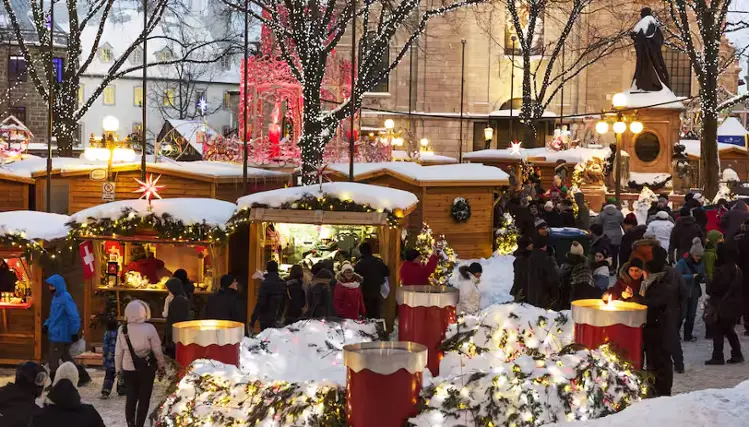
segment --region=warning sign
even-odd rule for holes
[[[110,202],[115,200],[115,191],[116,187],[114,182],[106,182],[102,184],[102,201]]]

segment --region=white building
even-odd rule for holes
[[[231,95],[239,91],[239,68],[242,57],[241,41],[243,37],[241,30],[231,32],[229,24],[216,21],[205,8],[185,6],[185,13],[165,12],[160,24],[149,36],[147,58],[149,63],[173,61],[187,55],[196,61],[216,61],[212,63],[159,65],[148,67],[147,96],[147,138],[151,145],[167,119],[184,120],[203,120],[198,103],[201,98],[206,100],[205,117],[207,124],[219,132],[226,133],[237,127],[236,113],[232,108]],[[81,124],[81,137],[85,146],[91,134],[102,135],[102,118],[112,115],[119,120],[121,136],[141,131],[143,101],[142,68],[124,75],[107,86],[85,115]],[[109,16],[93,61],[80,79],[79,104],[89,98],[99,87],[115,61],[122,56],[142,32],[144,15],[135,7],[121,6]],[[90,51],[96,39],[98,19],[86,28],[82,36],[82,49],[84,57]],[[118,71],[123,71],[143,64],[142,44],[133,51]]]

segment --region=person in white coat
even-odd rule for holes
[[[478,286],[482,272],[482,267],[479,263],[475,262],[469,265],[464,265],[459,268],[459,276],[457,286],[459,293],[459,300],[457,308],[457,313],[477,313],[480,309],[480,294]]]
[[[656,215],[654,220],[649,223],[647,227],[646,234],[652,234],[660,243],[662,248],[669,248],[670,238],[674,224],[666,211],[659,211]]]

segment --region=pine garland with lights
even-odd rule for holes
[[[36,241],[27,239],[24,232],[19,233],[13,232],[13,233],[0,234],[0,245],[7,248],[20,250],[26,258],[55,258],[56,254],[48,251],[40,244]]]
[[[122,208],[120,217],[113,220],[109,218],[89,218],[83,223],[72,221],[67,224],[70,230],[67,238],[72,239],[90,236],[109,236],[113,235],[132,236],[141,228],[146,227],[152,228],[160,239],[176,241],[199,241],[213,243],[221,243],[226,241],[229,235],[226,229],[218,226],[209,225],[205,222],[193,224],[186,224],[182,221],[167,213],[160,214],[150,213],[142,215],[130,207]]]
[[[517,239],[519,234],[519,230],[516,225],[514,219],[511,214],[505,213],[502,218],[500,226],[495,231],[495,243],[496,253],[499,255],[510,255],[517,250]]]
[[[302,210],[309,210],[314,211],[319,210],[341,212],[376,212],[385,213],[387,217],[387,223],[392,228],[397,227],[404,215],[401,209],[387,210],[389,209],[376,209],[368,204],[364,204],[358,203],[352,200],[344,200],[328,194],[324,194],[320,197],[305,192],[298,200],[283,203],[279,209]],[[237,211],[229,221],[229,225],[232,229],[242,223],[249,221],[250,212],[252,208],[271,208],[268,205],[255,203],[250,207],[243,208]]]
[[[417,236],[414,247],[422,256],[422,261],[425,265],[436,249],[438,252],[439,259],[436,269],[429,279],[431,285],[440,286],[447,286],[448,282],[456,263],[457,259],[455,252],[449,245],[444,236],[440,234],[439,238],[435,239],[431,228],[427,223],[423,223],[421,231]]]

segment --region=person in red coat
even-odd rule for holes
[[[405,254],[405,262],[401,265],[400,272],[400,280],[403,286],[420,285],[429,285],[429,278],[435,271],[438,264],[438,255],[436,250],[429,258],[427,264],[423,264],[421,255],[419,251],[415,249],[408,249]]]
[[[366,316],[366,310],[362,291],[360,287],[363,278],[354,272],[354,268],[349,261],[345,261],[341,266],[341,270],[337,277],[337,281],[334,292],[334,309],[340,317],[348,319],[357,319],[361,316]]]

